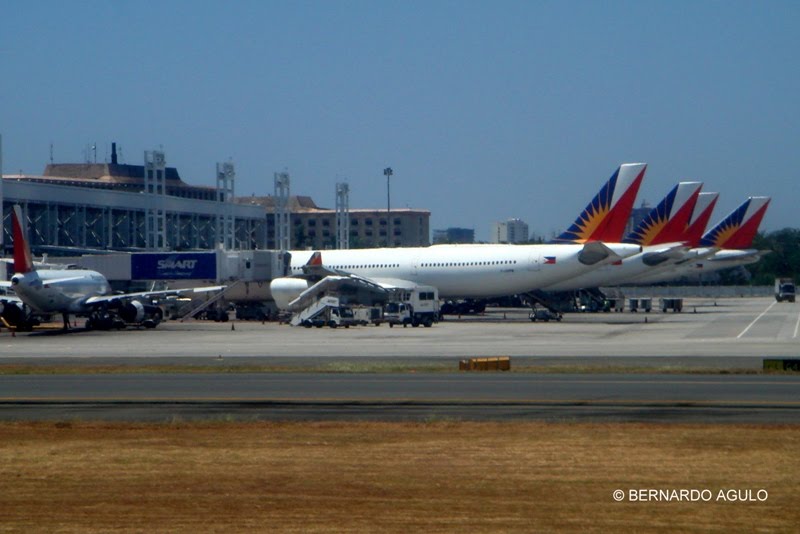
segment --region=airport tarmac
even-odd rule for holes
[[[679,358],[689,361],[731,361],[732,366],[760,364],[761,357],[798,357],[799,352],[800,305],[776,302],[768,298],[734,298],[730,299],[685,299],[683,313],[567,313],[561,322],[531,323],[524,309],[490,309],[483,315],[441,322],[431,328],[369,327],[307,329],[274,323],[244,322],[164,322],[155,330],[131,330],[100,332],[78,332],[66,335],[51,331],[12,335],[6,330],[0,331],[0,363],[37,360],[157,359],[256,357],[292,361],[304,358],[334,358],[431,359],[502,355],[516,357],[595,360],[606,358]]]
[[[552,419],[706,421],[800,423],[800,376],[740,375],[761,371],[764,357],[798,357],[799,306],[763,298],[724,299],[686,299],[683,312],[567,314],[561,322],[531,323],[523,309],[491,309],[484,315],[445,321],[430,328],[370,327],[308,329],[273,323],[235,322],[166,322],[154,330],[61,333],[50,331],[21,334],[0,333],[0,365],[42,367],[32,374],[0,376],[0,419],[86,418],[152,420],[215,417],[285,419],[423,419],[442,416],[463,419]],[[454,373],[461,358],[499,355],[512,357],[512,366],[554,372],[573,366],[567,377],[532,372],[480,377],[467,373]],[[81,368],[122,367],[122,373],[81,374]],[[137,370],[137,366],[176,366],[177,370],[161,374]],[[381,365],[405,365],[403,372],[380,376]],[[248,366],[280,367],[281,373],[247,372]],[[48,366],[67,368],[67,376],[46,376]],[[181,367],[204,366],[203,372],[180,374]],[[237,364],[246,371],[226,375]],[[633,369],[636,374],[616,375]]]

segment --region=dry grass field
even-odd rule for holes
[[[426,423],[221,423],[152,425],[112,423],[0,423],[0,532],[227,532],[250,531],[307,532],[535,532],[548,531],[603,532],[635,531],[728,532],[796,532],[800,521],[800,427],[541,423],[470,423],[441,421]],[[708,502],[614,502],[613,490],[648,489],[709,489],[715,496]],[[769,498],[763,502],[716,502],[720,489],[767,489]]]

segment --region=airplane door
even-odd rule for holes
[[[531,252],[529,257],[527,269],[530,271],[539,271],[541,267],[542,259],[541,255],[536,252]]]

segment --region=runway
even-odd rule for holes
[[[275,374],[138,374],[134,375],[0,376],[0,420],[61,418],[67,412],[74,418],[120,420],[171,421],[177,419],[276,419],[415,420],[445,417],[470,420],[493,419],[588,419],[602,421],[678,421],[756,423],[800,423],[800,375],[741,376],[719,375],[535,375],[499,373],[485,374],[352,374],[281,373]]]

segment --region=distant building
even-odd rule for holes
[[[43,175],[8,175],[4,177],[8,181],[14,181],[39,184],[62,185],[87,188],[139,193],[144,192],[144,165],[118,164],[114,153],[114,163],[52,163],[47,165]],[[182,180],[176,168],[167,166],[165,170],[166,195],[199,200],[216,201],[216,188],[211,186],[201,186],[188,184]]]
[[[47,252],[54,255],[77,251],[102,249],[135,250],[147,248],[146,216],[152,207],[152,199],[144,191],[144,165],[117,164],[116,154],[112,153],[112,163],[54,163],[47,165],[43,174],[2,175],[0,211],[0,230],[4,235],[3,245],[7,250],[13,244],[11,213],[14,203],[21,206],[28,225],[28,236],[35,253]],[[162,204],[166,217],[166,247],[176,250],[215,249],[220,241],[218,222],[220,210],[216,187],[189,184],[182,180],[176,168],[165,167],[165,189]],[[231,204],[230,208],[234,221],[234,246],[241,249],[266,248],[266,223],[264,210],[257,206]]]
[[[474,229],[452,227],[445,230],[433,230],[433,244],[443,244],[474,243]]]
[[[529,237],[529,225],[517,217],[506,221],[493,223],[491,230],[490,239],[491,243],[519,243],[528,241]]]
[[[153,211],[153,200],[145,191],[145,166],[118,163],[116,146],[112,144],[111,163],[50,163],[42,175],[3,175],[0,185],[0,233],[5,238],[0,241],[6,249],[13,241],[10,215],[14,204],[20,204],[27,219],[31,245],[41,250],[67,249],[71,252],[77,249],[141,249],[147,247],[146,235],[148,210]],[[190,184],[182,180],[176,168],[167,166],[164,170],[165,190],[161,201],[165,215],[166,248],[178,250],[215,249],[221,241],[220,216],[224,193],[215,187]],[[350,208],[350,248],[420,246],[429,246],[429,209],[392,208],[390,225],[385,209],[354,209]],[[225,207],[233,217],[234,248],[245,249],[275,248],[274,196],[258,197],[235,197]],[[289,201],[291,247],[299,249],[333,249],[336,244],[336,210],[318,207],[309,196],[292,196]]]
[[[645,199],[643,200],[639,208],[634,208],[632,211],[626,226],[624,234],[626,236],[632,232],[648,215],[652,209]]]
[[[367,248],[388,246],[404,247],[429,246],[429,229],[430,211],[422,209],[396,208],[390,211],[392,221],[391,228],[392,237],[388,237],[387,213],[385,209],[368,209],[350,208],[350,248]],[[318,207],[310,196],[291,196],[288,205],[292,229],[290,235],[292,249],[334,249],[336,244],[336,210]],[[267,248],[275,248],[275,223],[273,215],[275,210],[275,196],[258,197],[236,197],[236,202],[244,204],[255,204],[263,207],[267,214]]]

